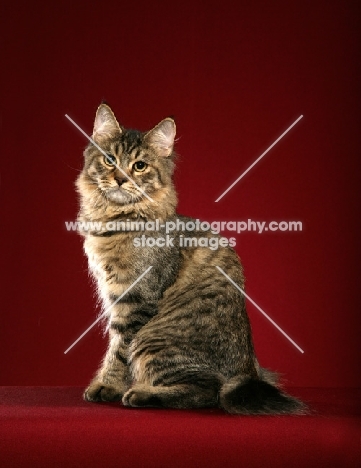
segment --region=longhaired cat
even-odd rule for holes
[[[82,230],[85,252],[105,310],[109,339],[109,346],[100,368],[84,393],[86,401],[122,401],[125,406],[136,407],[146,406],[180,408],[219,407],[232,414],[302,414],[305,408],[304,404],[280,390],[273,373],[260,367],[255,356],[250,327],[243,296],[215,266],[220,266],[242,289],[244,284],[242,267],[235,251],[228,245],[213,249],[197,246],[195,241],[191,246],[182,247],[179,233],[166,242],[165,222],[188,222],[193,220],[176,214],[177,197],[173,183],[175,122],[168,117],[147,133],[126,129],[119,125],[110,107],[103,102],[97,110],[92,138],[96,145],[90,143],[85,151],[84,167],[76,183],[80,199],[79,222],[102,222],[102,230]],[[143,231],[140,224],[138,230],[114,229],[115,223],[131,221],[147,223],[158,220],[158,229]],[[216,237],[210,230],[203,232],[195,229],[186,235],[195,239]],[[136,282],[146,270],[146,275]],[[143,235],[143,244],[138,242]]]

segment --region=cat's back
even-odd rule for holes
[[[231,342],[238,343],[244,330],[244,326],[248,327],[248,318],[245,312],[243,296],[218,269],[217,266],[227,273],[237,285],[243,288],[244,280],[241,264],[235,251],[230,247],[219,247],[213,250],[207,247],[200,247],[193,242],[192,246],[186,247],[179,247],[179,255],[180,259],[177,277],[173,284],[166,289],[158,303],[158,313],[139,333],[137,341],[151,342],[162,337],[172,337],[172,342],[182,346],[201,348],[205,347],[207,351],[212,352],[209,348],[209,342],[216,342],[218,347],[222,348],[231,346]],[[197,240],[213,238],[221,239],[219,235],[208,232],[193,231],[189,230],[186,235]],[[180,217],[180,219],[189,222],[191,218]]]
[[[239,258],[236,252],[231,246],[228,239],[209,229],[202,229],[202,222],[189,217],[178,215],[177,219],[179,223],[178,238],[179,253],[182,260],[177,283],[177,287],[181,287],[181,284],[193,285],[194,288],[202,290],[206,280],[213,281],[215,285],[219,280],[221,274],[217,267],[219,267],[224,271],[228,273],[239,286],[243,287],[244,283],[243,269]],[[188,229],[193,226],[195,229]]]
[[[187,356],[187,366],[202,367],[212,372],[221,372],[228,376],[240,372],[241,352],[252,355],[252,345],[249,339],[249,322],[245,309],[243,296],[216,267],[220,266],[242,288],[244,280],[240,263],[235,251],[229,247],[221,247],[214,250],[204,247],[179,248],[180,262],[177,278],[174,283],[166,289],[158,303],[158,312],[137,334],[132,345],[131,356],[157,355],[164,365],[173,365],[183,356]],[[202,237],[213,236],[212,233],[203,233]],[[193,233],[195,238],[200,233]]]

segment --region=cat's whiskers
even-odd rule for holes
[[[65,164],[67,167],[77,172],[81,173],[83,170],[81,169],[75,168],[69,165],[70,164]]]

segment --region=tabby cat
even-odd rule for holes
[[[84,249],[104,307],[109,335],[109,346],[100,368],[84,393],[86,401],[122,401],[125,406],[136,407],[146,406],[180,408],[219,407],[232,414],[300,414],[304,412],[304,404],[277,388],[275,374],[260,367],[255,356],[250,327],[243,296],[215,266],[220,266],[242,289],[244,284],[242,267],[234,250],[229,246],[213,249],[196,246],[183,248],[179,245],[179,232],[174,241],[162,246],[137,246],[135,240],[143,235],[152,239],[165,238],[164,228],[143,232],[102,228],[102,230],[83,230]],[[79,222],[101,222],[103,227],[111,221],[154,221],[158,218],[161,227],[167,221],[175,220],[188,221],[192,219],[176,215],[177,196],[172,180],[175,155],[173,149],[176,130],[174,120],[168,117],[147,133],[126,129],[119,125],[110,107],[103,102],[97,110],[92,139],[97,144],[90,143],[86,149],[84,167],[76,183],[80,198]],[[187,235],[194,238],[216,236],[211,231],[201,232],[195,230]],[[132,285],[148,268],[149,270],[137,283]]]

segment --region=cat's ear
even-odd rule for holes
[[[174,144],[174,140],[176,133],[176,126],[174,120],[170,118],[167,118],[162,121],[154,128],[148,132],[145,136],[145,140],[150,146],[154,148],[156,152],[159,156],[166,157],[170,156],[172,152]]]
[[[105,104],[101,104],[98,109],[96,114],[92,138],[98,143],[100,143],[105,140],[114,138],[121,135],[122,130],[115,117],[110,107]]]

